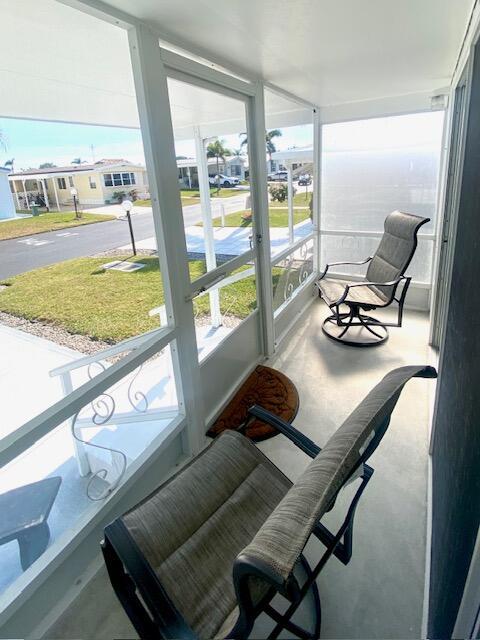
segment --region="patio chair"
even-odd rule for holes
[[[403,386],[412,377],[435,378],[436,372],[432,367],[408,366],[391,371],[367,396],[329,440],[323,450],[294,427],[258,406],[250,408],[250,415],[274,426],[313,460],[294,485],[249,439],[237,431],[225,431],[194,460],[139,504],[106,527],[102,548],[111,582],[119,599],[141,638],[248,638],[257,617],[263,612],[273,619],[275,627],[269,637],[274,638],[285,628],[292,637],[317,638],[320,632],[320,602],[316,579],[331,555],[346,565],[352,556],[352,529],[356,506],[374,470],[365,463],[377,447],[388,427],[391,415]],[[354,479],[358,485],[343,523],[334,534],[321,523],[322,516],[331,509],[341,488]],[[315,614],[310,632],[290,620],[307,594],[314,598]],[[312,569],[303,554],[306,543],[313,534],[327,549]],[[281,614],[270,602],[277,593],[289,600],[287,610]],[[298,580],[302,567],[305,580]]]
[[[388,339],[388,327],[401,327],[405,299],[411,279],[404,275],[414,255],[417,245],[417,235],[421,226],[427,223],[429,219],[395,210],[386,217],[384,225],[384,234],[374,255],[359,262],[337,262],[328,264],[316,283],[320,296],[330,308],[333,313],[323,321],[322,330],[328,337],[345,345],[361,347],[379,345]],[[364,281],[357,282],[324,279],[331,267],[343,265],[363,265],[369,263]],[[397,321],[390,323],[382,322],[361,312],[387,307],[395,301],[399,304]],[[396,297],[397,287],[402,283],[401,295]],[[341,304],[348,307],[348,312],[340,312]],[[356,332],[351,329],[356,327],[360,329]]]

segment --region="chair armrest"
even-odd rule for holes
[[[356,262],[344,261],[346,262],[339,261],[341,262],[328,263],[325,268],[325,269],[318,279],[319,280],[323,279],[327,273],[330,268],[331,267],[345,265],[351,265],[360,266],[366,264],[370,261],[372,260],[372,256],[370,256],[365,259],[361,261]]]
[[[343,303],[347,297],[350,289],[355,287],[370,286],[396,286],[402,281],[400,280],[407,279],[403,275],[398,278],[392,281],[386,282],[369,282],[371,281],[355,283],[346,285],[344,292],[336,303],[338,305]]]
[[[248,414],[253,417],[272,426],[284,435],[306,454],[312,458],[315,458],[321,450],[315,443],[291,425],[274,414],[256,404],[248,410]]]
[[[330,438],[318,456],[311,462],[278,504],[242,553],[251,565],[262,563],[269,568],[271,574],[286,582],[293,573],[294,568],[312,532],[329,508],[339,491],[349,479],[359,464],[366,462],[366,458],[374,451],[385,431],[381,427],[389,420],[405,384],[412,378],[435,378],[437,374],[435,369],[429,366],[416,365],[400,367],[391,371],[377,384]],[[377,441],[369,440],[371,432],[380,434]],[[360,450],[365,446],[366,455],[362,457]]]

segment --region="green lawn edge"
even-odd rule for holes
[[[9,240],[17,238],[45,233],[69,228],[73,228],[90,224],[99,223],[115,219],[115,216],[99,214],[82,213],[82,218],[76,220],[74,212],[63,212],[59,213],[45,213],[37,217],[33,217],[11,220],[4,222],[0,222],[0,241]]]

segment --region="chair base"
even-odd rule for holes
[[[335,313],[325,319],[322,326],[323,333],[329,338],[344,345],[358,347],[368,347],[377,346],[387,341],[389,336],[387,327],[374,318],[360,313],[359,307],[352,306],[349,312],[336,314]]]

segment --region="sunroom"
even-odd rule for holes
[[[384,439],[370,461],[376,472],[357,509],[352,558],[346,565],[333,556],[317,579],[322,615],[321,636],[341,638],[478,637],[478,505],[474,505],[478,455],[473,384],[478,368],[473,323],[479,296],[473,282],[478,260],[474,239],[478,226],[472,199],[479,135],[474,114],[480,103],[480,63],[476,50],[480,11],[470,0],[387,3],[248,2],[226,8],[209,3],[112,0],[24,0],[4,4],[0,117],[110,127],[140,130],[147,169],[153,234],[136,242],[141,255],[120,261],[132,318],[138,312],[138,330],[93,353],[65,349],[11,327],[1,327],[6,366],[2,372],[4,423],[0,436],[0,498],[10,495],[0,546],[0,637],[127,638],[139,636],[113,592],[100,551],[105,528],[205,450],[211,439],[205,435],[259,365],[275,368],[291,380],[300,398],[293,426],[321,447],[387,372],[406,365],[430,365],[439,370],[439,380],[413,380],[404,388]],[[327,276],[335,281],[364,282],[366,266],[357,263],[375,254],[384,234],[385,218],[395,210],[429,219],[416,236],[401,324],[381,345],[356,348],[331,339],[321,330],[329,311],[315,286],[326,265],[345,261],[358,264],[332,266]],[[212,143],[226,140],[243,141],[249,181],[224,202],[212,190]],[[18,509],[19,491],[28,486],[40,487],[35,506],[47,501],[48,538],[37,552],[11,534],[7,527]],[[308,466],[309,459],[280,433],[256,446],[293,483]],[[153,328],[143,332],[145,312],[134,274],[153,265],[159,294],[146,311]],[[344,489],[322,523],[335,530],[345,518],[358,478]],[[178,165],[194,168],[199,204],[184,206]],[[307,598],[292,619],[315,636],[316,604]],[[249,637],[276,637],[273,623],[260,614]],[[370,312],[383,326],[396,324],[397,304]],[[272,159],[287,167],[287,183],[267,182]],[[304,551],[313,565],[322,552],[317,541]],[[278,151],[266,145],[266,133],[279,130]],[[123,310],[105,295],[104,304],[112,318]],[[31,367],[36,384],[22,384],[22,373]],[[313,179],[300,183],[302,165]],[[192,174],[180,173],[185,187]],[[77,294],[65,287],[64,300]]]

